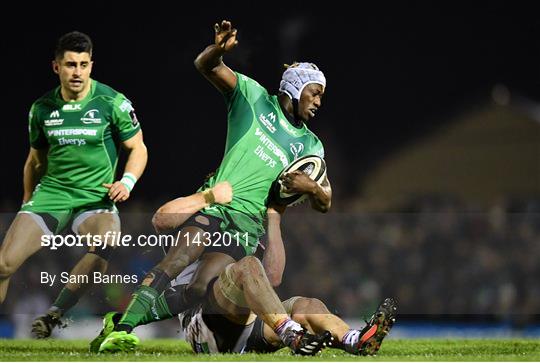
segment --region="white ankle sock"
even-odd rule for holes
[[[278,336],[283,340],[285,337],[285,332],[291,329],[295,331],[302,331],[302,326],[296,322],[289,318],[285,320],[276,327],[274,331],[275,331]]]
[[[358,342],[360,337],[360,331],[355,329],[351,329],[343,336],[342,340],[342,344],[346,346],[351,346],[351,347],[355,346]]]

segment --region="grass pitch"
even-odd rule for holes
[[[7,361],[540,361],[540,340],[526,339],[455,339],[449,340],[439,339],[389,340],[385,341],[377,357],[360,357],[347,354],[340,350],[332,349],[326,349],[314,357],[292,356],[287,349],[283,349],[273,354],[244,354],[194,355],[186,341],[168,339],[143,341],[138,351],[130,354],[92,354],[88,352],[88,341],[76,340],[0,340],[0,361]]]

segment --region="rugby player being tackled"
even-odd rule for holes
[[[264,233],[263,221],[266,215],[268,195],[272,184],[283,169],[297,158],[313,154],[324,157],[324,151],[321,141],[304,123],[314,117],[321,104],[326,82],[324,75],[313,63],[296,63],[286,69],[282,77],[279,95],[272,95],[256,81],[242,74],[233,71],[223,63],[222,57],[237,45],[237,32],[227,20],[215,25],[214,42],[199,54],[195,61],[196,68],[224,95],[228,110],[228,127],[225,154],[215,174],[200,189],[208,206],[179,225],[169,214],[173,201],[162,207],[153,222],[161,232],[175,229],[181,233],[182,238],[179,244],[169,248],[166,255],[145,277],[142,283],[136,290],[128,307],[115,327],[114,338],[107,341],[121,351],[123,343],[134,339],[131,332],[150,310],[155,300],[186,267],[196,260],[200,260],[193,280],[179,291],[182,311],[195,306],[204,299],[210,282],[218,276],[230,264],[254,253],[260,238]],[[285,185],[291,193],[308,194],[312,207],[322,213],[330,209],[332,191],[327,178],[320,185],[303,173],[295,173],[287,178]],[[235,195],[229,203],[218,204],[212,190],[218,183],[227,181],[232,187]],[[215,243],[213,238],[232,241],[228,245]],[[195,242],[203,239],[202,234],[212,237],[203,244]]]

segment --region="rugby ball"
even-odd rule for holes
[[[315,155],[306,155],[294,161],[281,171],[273,186],[272,195],[274,201],[281,205],[294,206],[306,200],[308,196],[304,194],[289,193],[285,192],[285,188],[282,184],[281,177],[286,174],[298,170],[302,171],[305,173],[313,180],[320,185],[325,180],[326,174],[326,165],[324,159]]]

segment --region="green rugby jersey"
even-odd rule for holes
[[[237,85],[231,93],[225,95],[228,112],[228,130],[224,157],[214,176],[210,179],[205,187],[210,187],[221,181],[229,181],[233,188],[233,201],[227,205],[214,205],[205,209],[204,213],[222,218],[225,224],[224,229],[231,232],[249,233],[249,243],[248,254],[253,253],[258,239],[264,233],[263,220],[266,214],[266,204],[270,187],[281,171],[294,160],[305,155],[314,154],[324,157],[323,145],[314,133],[309,130],[304,123],[301,128],[296,128],[290,123],[282,110],[277,96],[271,94],[254,80],[237,72]]]
[[[120,143],[133,137],[140,129],[132,104],[124,95],[97,81],[91,79],[91,88],[88,94],[83,100],[76,102],[67,102],[62,99],[59,86],[38,99],[31,107],[29,118],[30,145],[37,150],[49,146],[47,171],[39,182],[44,185],[72,188],[105,194],[107,190],[101,184],[114,182]]]

